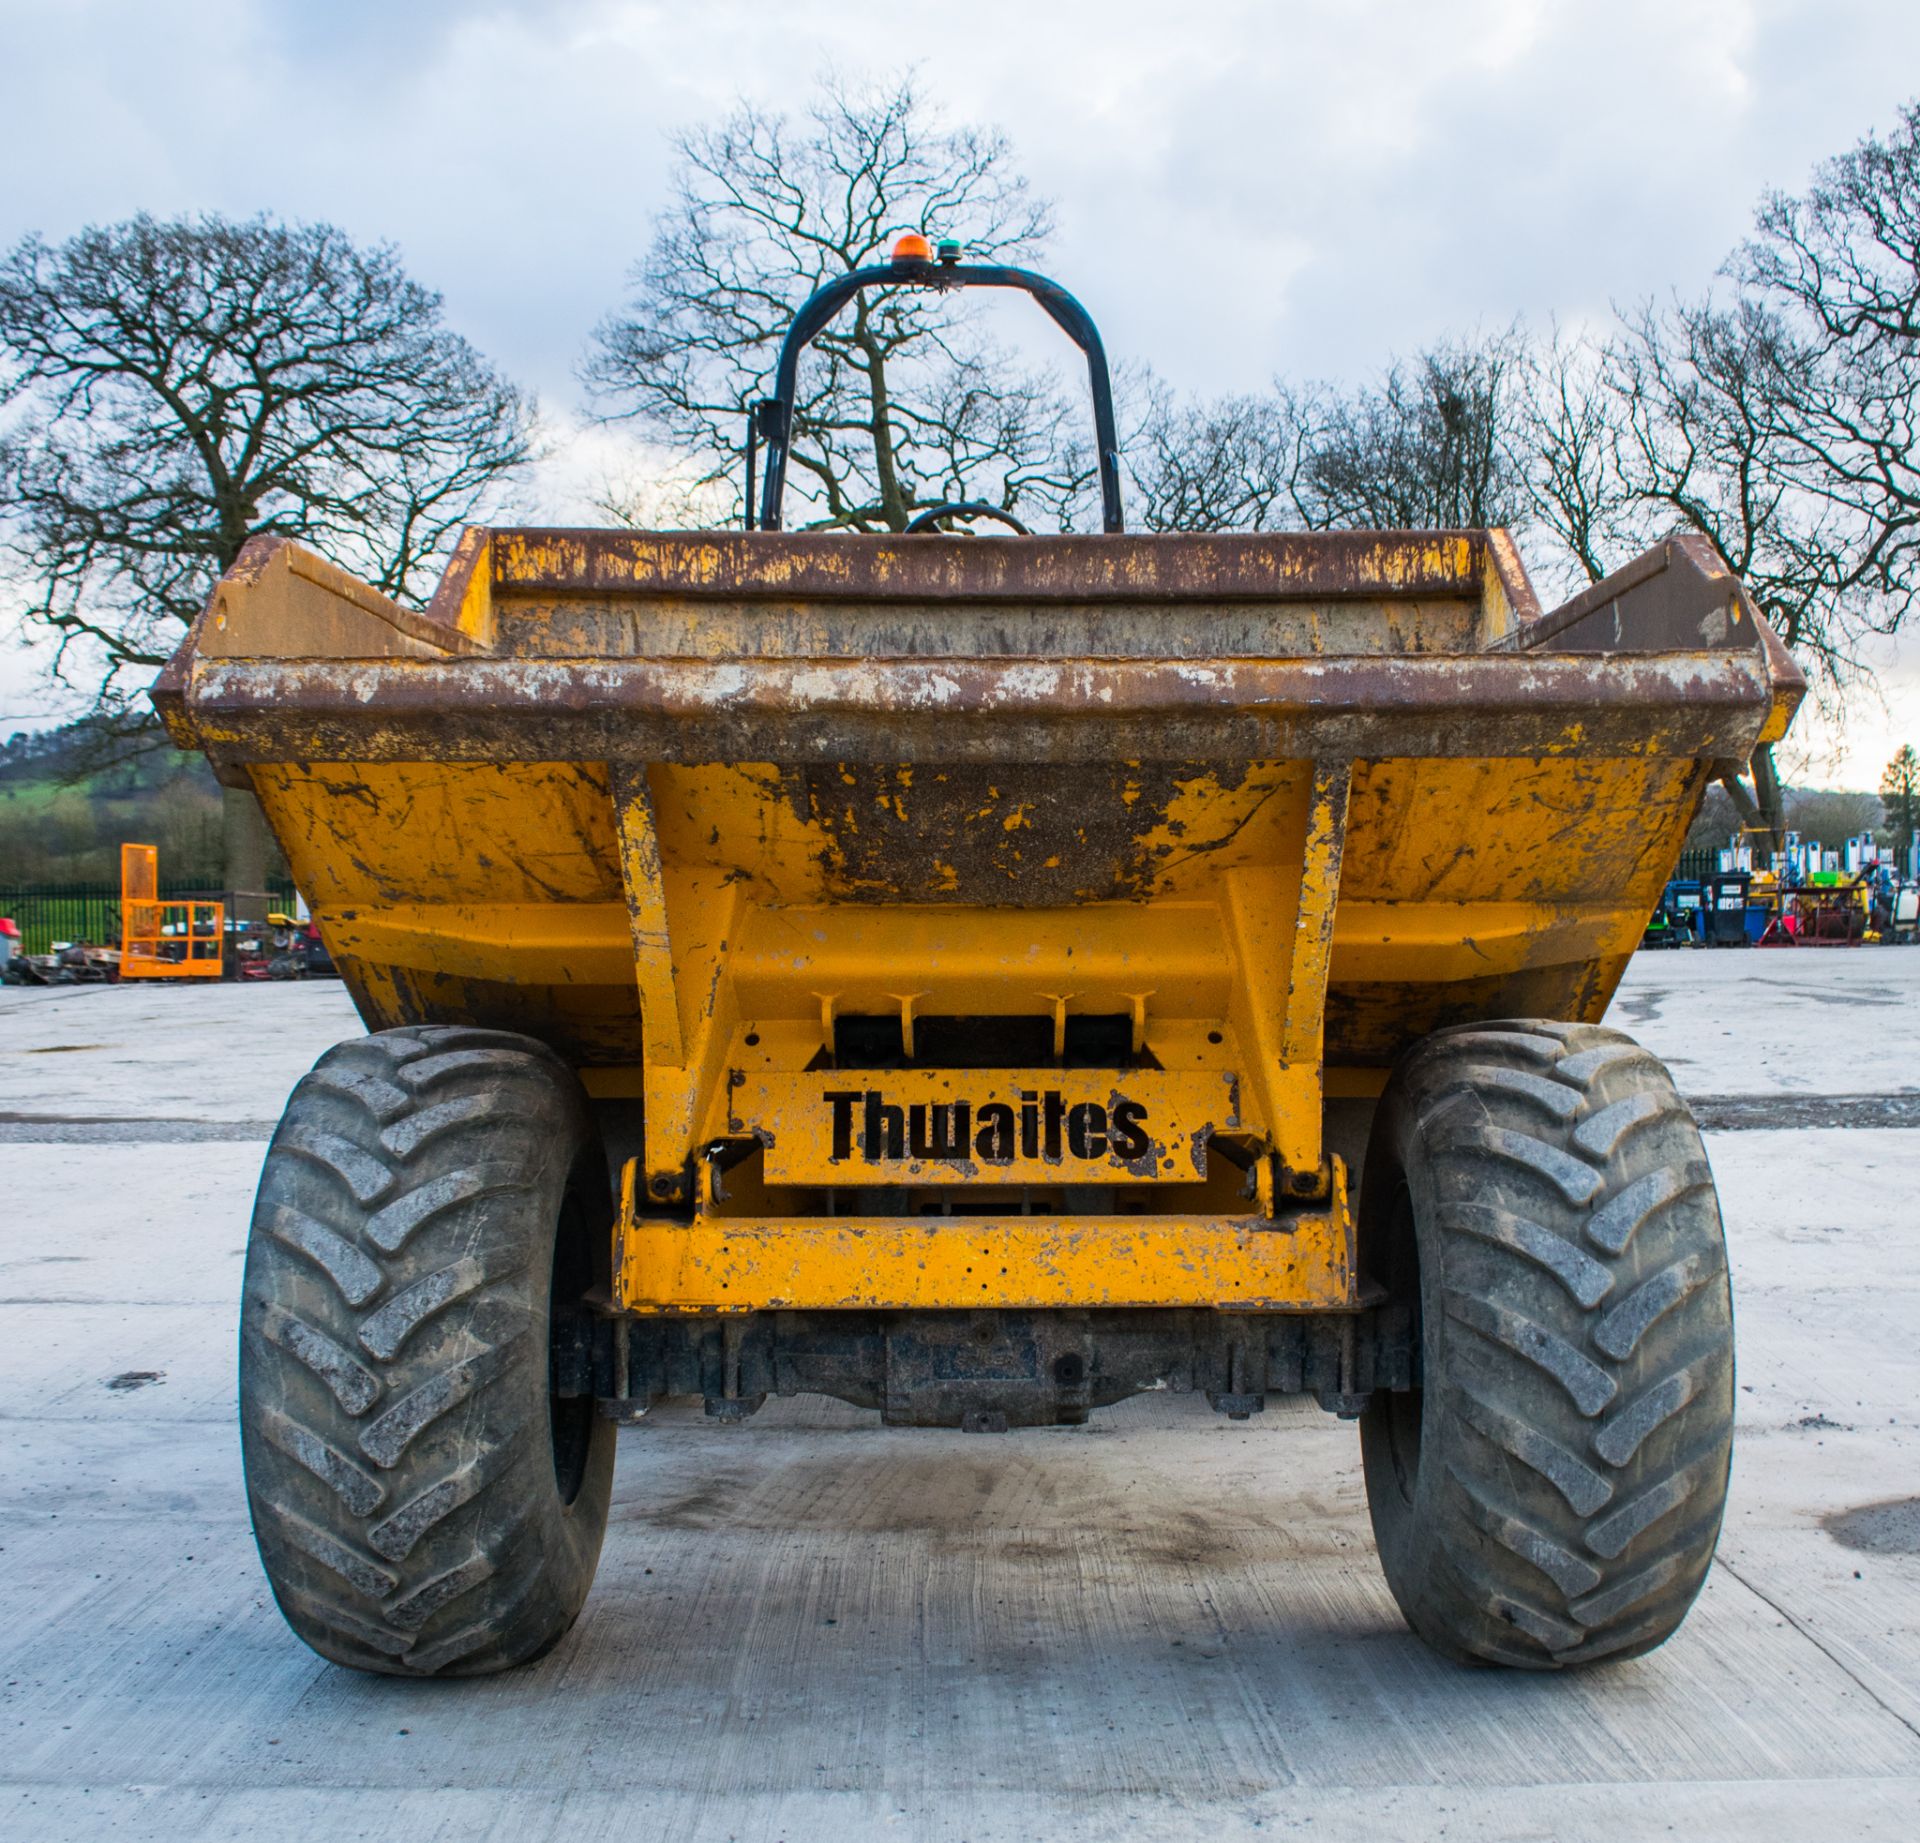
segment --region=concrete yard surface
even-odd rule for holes
[[[1297,1403],[1237,1425],[1184,1398],[1143,1398],[1074,1428],[994,1436],[896,1430],[832,1402],[778,1402],[738,1428],[671,1405],[622,1433],[613,1524],[583,1620],[543,1663],[495,1680],[425,1685],[357,1676],[322,1664],[289,1635],[267,1593],[247,1525],[234,1420],[234,1335],[247,1212],[267,1133],[298,1073],[357,1023],[339,986],[0,991],[0,1838],[38,1839],[565,1839],[1241,1839],[1903,1839],[1920,1836],[1920,1076],[1920,951],[1642,955],[1611,1015],[1669,1061],[1706,1122],[1730,1233],[1740,1340],[1740,1438],[1721,1558],[1687,1626],[1649,1658],[1556,1678],[1459,1669],[1432,1656],[1404,1629],[1374,1561],[1353,1428]]]

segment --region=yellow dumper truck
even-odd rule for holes
[[[1733,1411],[1731,1316],[1720,1216],[1699,1133],[1661,1063],[1600,1021],[1708,782],[1783,733],[1804,685],[1740,584],[1702,540],[1678,536],[1555,612],[1543,614],[1505,532],[1125,536],[1105,358],[1079,304],[1043,277],[909,252],[836,282],[801,310],[753,429],[745,531],[468,530],[425,611],[406,610],[291,542],[256,540],[222,582],[153,694],[174,736],[260,800],[370,1033],[331,1049],[294,1090],[264,1163],[244,1284],[240,1413],[261,1558],[288,1621],[327,1658],[402,1676],[485,1673],[542,1655],[582,1608],[607,1522],[616,1423],[674,1396],[737,1420],[774,1395],[821,1391],[905,1425],[996,1430],[1066,1423],[1142,1390],[1191,1391],[1232,1417],[1294,1393],[1357,1421],[1381,1564],[1410,1625],[1449,1657],[1547,1669],[1648,1650],[1675,1630],[1709,1567],[1722,1513]],[[1034,537],[978,505],[938,507],[897,536],[782,531],[796,375],[805,344],[862,287],[1024,289],[1088,355],[1102,476],[1103,534]]]

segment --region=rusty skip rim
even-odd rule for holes
[[[870,746],[878,756],[909,747],[913,759],[1009,759],[1009,747],[1030,747],[1039,759],[1135,754],[1229,757],[1285,743],[1284,753],[1458,756],[1570,753],[1680,757],[1733,755],[1753,746],[1771,708],[1773,689],[1764,663],[1751,654],[1680,653],[1635,657],[1568,655],[1435,656],[1266,662],[888,661],[402,660],[367,662],[199,660],[155,698],[178,740],[233,760],[491,758],[834,759]]]
[[[844,535],[821,533],[640,532],[503,527],[474,529],[487,554],[469,563],[490,569],[492,587],[503,595],[597,593],[742,599],[803,597],[811,601],[914,599],[1057,603],[1383,599],[1429,597],[1482,598],[1491,565],[1524,619],[1538,609],[1513,549],[1485,530],[1247,534],[1070,535],[972,539],[929,534],[849,541]]]

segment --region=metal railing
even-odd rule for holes
[[[55,943],[84,941],[93,945],[118,947],[122,937],[120,886],[112,881],[64,884],[47,883],[0,886],[0,917],[12,918],[22,931],[18,950],[31,955],[51,952]],[[162,901],[204,900],[223,903],[229,915],[235,911],[235,894],[208,880],[162,878],[157,892]],[[270,908],[292,913],[296,894],[290,880],[269,879],[267,893]]]

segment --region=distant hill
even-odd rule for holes
[[[178,754],[159,736],[156,746],[102,768],[98,728],[85,720],[55,729],[16,733],[0,744],[0,885],[118,881],[120,844],[135,841],[158,846],[163,877],[221,882],[222,874],[222,792],[202,757]]]

